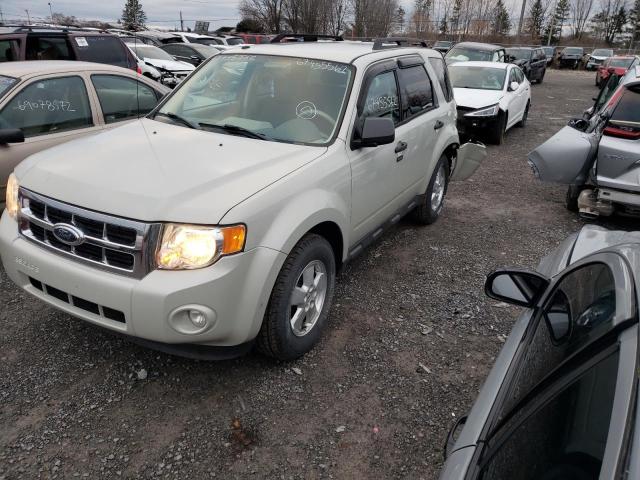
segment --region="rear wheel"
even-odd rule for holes
[[[262,353],[280,360],[292,360],[301,356],[313,348],[319,339],[326,325],[335,287],[336,261],[331,245],[324,237],[314,234],[307,234],[295,246],[285,261],[274,286],[257,340],[257,347]]]
[[[449,162],[446,156],[442,154],[429,182],[424,200],[413,212],[413,218],[418,222],[424,224],[433,224],[439,217],[443,208],[449,177]]]

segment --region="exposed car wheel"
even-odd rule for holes
[[[447,157],[443,154],[440,158],[434,170],[431,178],[429,182],[424,200],[413,212],[413,217],[416,222],[423,224],[432,224],[437,221],[442,211],[446,194],[449,177],[449,162]]]
[[[307,234],[296,245],[286,259],[274,286],[257,340],[257,347],[262,353],[280,360],[292,360],[301,356],[313,348],[319,339],[326,324],[335,288],[336,262],[331,245],[324,237],[314,234]]]
[[[489,138],[490,142],[496,145],[500,145],[503,143],[506,131],[507,118],[507,114],[500,111],[499,115],[495,130],[490,133]]]
[[[578,212],[579,208],[578,207],[578,198],[583,189],[579,186],[575,185],[570,185],[567,190],[565,201],[565,207],[570,211],[574,212]]]
[[[521,128],[524,128],[528,119],[528,114],[530,106],[530,102],[528,101],[524,111],[522,119],[517,123],[517,126]]]

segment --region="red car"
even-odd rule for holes
[[[623,76],[632,65],[638,63],[638,56],[615,56],[608,59],[601,65],[598,68],[595,82],[597,87],[602,87],[606,82],[609,76],[614,73],[619,76]]]

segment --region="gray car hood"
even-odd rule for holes
[[[97,135],[69,142],[31,156],[15,169],[21,186],[61,201],[94,210],[143,221],[168,221],[205,224],[217,224],[227,211],[247,198],[326,152],[326,148],[279,143],[191,129],[148,119],[142,119]]]

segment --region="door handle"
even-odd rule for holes
[[[395,148],[395,153],[399,153],[402,152],[407,149],[408,146],[406,142],[401,141],[399,142],[398,142]]]
[[[444,123],[442,121],[438,120],[437,120],[434,125],[434,130],[438,130],[444,126]]]

